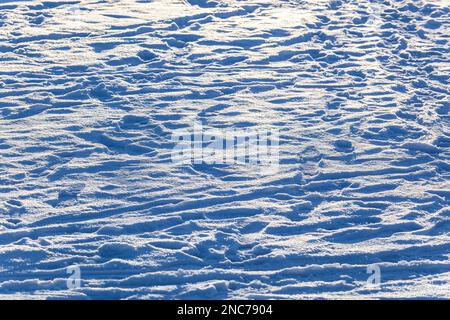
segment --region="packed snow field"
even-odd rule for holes
[[[450,298],[450,135],[449,131],[450,1],[340,0],[112,0],[32,1],[0,0],[0,298],[165,299],[434,298]],[[171,161],[174,130],[191,127],[196,121],[208,128],[280,130],[279,171],[264,175],[254,165],[194,163],[181,165]],[[367,285],[371,271],[378,272],[380,285]],[[69,286],[73,271],[81,277],[81,285]]]

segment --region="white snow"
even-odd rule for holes
[[[332,0],[311,1],[283,0],[120,0],[28,1],[4,0],[0,2],[0,298],[152,298],[254,299],[259,298],[450,298],[450,148],[449,113],[450,1]],[[171,162],[172,133],[192,127],[198,121],[207,129],[276,130],[280,132],[279,170],[267,175],[253,165],[192,163],[181,165]],[[75,266],[80,269],[81,287],[69,289],[67,269]],[[380,286],[367,286],[368,271],[375,265],[380,269]]]

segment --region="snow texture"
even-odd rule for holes
[[[450,134],[449,130],[450,0],[245,0],[116,0],[30,1],[0,0],[0,298],[155,299],[207,299],[422,298],[450,298]],[[275,128],[280,131],[280,171],[271,175],[262,175],[250,165],[175,164],[171,161],[172,131],[190,126],[197,120],[209,128]],[[67,286],[68,270],[75,265],[80,269],[81,286],[74,289]],[[368,267],[375,265],[381,270],[380,286],[367,286]]]

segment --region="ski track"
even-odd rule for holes
[[[5,1],[0,2],[0,287],[1,297],[58,298],[246,299],[351,298],[450,298],[450,192],[449,73],[450,1],[253,0],[67,1]],[[175,165],[170,160],[171,132],[199,120],[212,128],[273,127],[281,131],[280,173],[263,176],[247,166]],[[66,288],[66,268],[75,264],[81,267],[82,287],[73,291]],[[367,266],[375,263],[381,268],[382,288],[366,288]],[[68,10],[78,3],[78,11]]]

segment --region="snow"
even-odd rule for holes
[[[0,6],[0,298],[189,299],[450,298],[450,189],[449,74],[450,0],[329,0],[311,1],[283,0],[119,0],[29,1],[2,0]],[[172,157],[174,133],[190,129],[197,124],[228,139],[227,131],[265,130],[279,133],[277,166],[267,171],[249,163],[174,163]],[[80,270],[81,286],[74,288],[67,285],[71,270]],[[380,285],[368,286],[369,271],[380,269]]]

